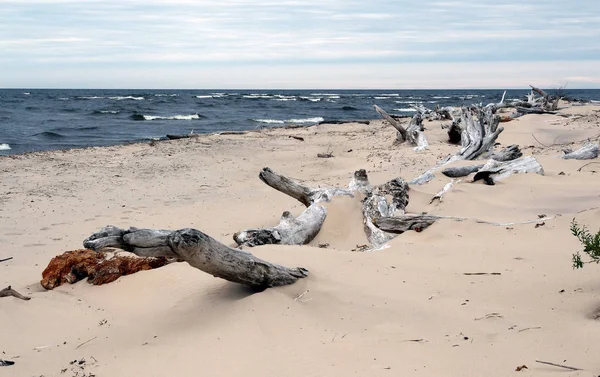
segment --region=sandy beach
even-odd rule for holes
[[[469,218],[465,221],[440,220],[422,232],[407,232],[391,240],[383,250],[368,252],[352,251],[367,242],[362,223],[361,204],[357,198],[337,197],[327,205],[329,213],[321,232],[308,246],[261,246],[247,250],[266,260],[291,267],[304,266],[311,273],[294,284],[257,293],[180,263],[123,277],[108,285],[93,286],[84,281],[47,291],[40,286],[41,273],[53,256],[82,247],[83,239],[107,224],[164,229],[196,228],[231,246],[233,234],[241,229],[276,225],[283,210],[299,214],[305,206],[259,181],[258,174],[264,166],[310,185],[346,187],[356,169],[367,169],[371,183],[380,184],[396,177],[411,180],[460,147],[448,143],[443,121],[425,122],[429,148],[417,153],[409,144],[393,145],[396,131],[381,119],[367,124],[322,124],[306,128],[266,129],[241,135],[206,135],[195,138],[120,146],[44,152],[0,157],[0,258],[14,257],[0,264],[0,289],[9,285],[32,300],[24,301],[9,297],[0,299],[0,359],[13,360],[15,365],[0,368],[0,376],[304,376],[599,376],[600,302],[600,266],[592,264],[579,271],[572,268],[571,255],[582,247],[568,229],[573,218],[595,232],[600,228],[600,165],[583,161],[559,159],[564,147],[578,148],[600,134],[600,106],[565,106],[558,113],[583,115],[577,119],[551,115],[526,115],[504,124],[498,140],[502,147],[517,143],[525,155],[535,156],[546,174],[516,174],[490,187],[466,177],[439,201],[429,201],[450,179],[440,174],[423,186],[411,185],[408,212]],[[474,219],[504,223],[533,221],[528,224],[497,226],[479,223]],[[537,363],[536,359],[582,369],[578,371]],[[330,151],[334,158],[318,158],[316,154]],[[481,272],[495,275],[464,275]]]

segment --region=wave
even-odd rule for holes
[[[322,100],[322,98],[315,98],[311,97],[301,96],[300,99],[305,101],[318,102]]]
[[[145,97],[124,96],[111,96],[113,97],[108,97],[108,99],[115,100],[145,100]]]
[[[294,119],[283,120],[271,119],[253,119],[251,120],[260,123],[275,124],[296,123],[319,123],[324,121],[324,118],[320,117],[312,117],[314,118]]]
[[[259,123],[274,124],[284,124],[285,122],[285,121],[273,119],[253,119],[251,120]]]
[[[447,96],[432,96],[432,98],[437,99],[450,99],[453,97]]]
[[[251,99],[267,99],[271,98],[271,96],[267,94],[251,94],[249,95],[245,95],[241,96],[244,98]]]
[[[54,132],[50,131],[46,131],[37,134],[31,135],[34,136],[39,136],[50,139],[57,139],[64,138],[65,136],[61,134]]]
[[[147,120],[145,121],[160,120],[197,120],[202,118],[202,115],[195,113],[197,114],[185,115],[163,116],[144,115],[140,114],[134,114],[130,117],[134,120],[141,121]]]
[[[78,96],[80,97],[75,97],[76,99],[81,100],[88,100],[99,99],[103,99],[106,97],[100,96]]]
[[[93,114],[117,114],[121,111],[113,110],[96,110],[91,113]]]
[[[400,108],[398,109],[393,109],[394,111],[405,112],[415,112],[416,110],[412,108]]]
[[[11,149],[11,148],[9,144],[3,143],[1,144],[0,145],[0,151],[12,150]]]
[[[391,99],[393,97],[387,96],[377,96],[373,97],[374,99],[383,100],[387,99]]]
[[[343,106],[341,109],[345,111],[353,111],[358,110],[357,108],[350,106]]]
[[[68,100],[71,98],[65,97],[61,97],[57,99],[61,100],[65,101],[63,100]]]
[[[179,95],[177,94],[164,94],[160,93],[158,94],[154,94],[155,97],[176,97]]]

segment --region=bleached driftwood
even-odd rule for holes
[[[560,99],[561,98],[551,96],[543,90],[534,86],[530,85],[531,89],[535,92],[542,96],[542,101],[541,106],[544,110],[549,111],[553,111],[557,110]]]
[[[474,107],[474,109],[462,108],[461,113],[461,122],[464,127],[461,137],[462,147],[455,155],[448,156],[433,167],[418,177],[408,183],[413,184],[420,185],[428,182],[435,177],[434,172],[451,162],[461,160],[473,160],[487,155],[492,150],[498,135],[505,129],[499,125],[500,119],[495,113],[496,109],[494,105],[484,107]],[[477,119],[473,119],[473,111],[477,111]]]
[[[565,154],[560,158],[567,159],[571,159],[582,160],[593,159],[599,156],[599,149],[598,144],[590,143],[586,145],[575,151],[565,151]]]
[[[336,188],[312,188],[304,185],[291,179],[276,173],[267,167],[260,172],[259,177],[263,182],[273,188],[298,200],[303,204],[308,207],[312,204],[323,201],[328,202],[332,197],[341,195],[352,196],[352,193],[348,190]]]
[[[448,183],[444,186],[442,190],[441,190],[431,199],[430,204],[432,204],[435,200],[439,200],[441,202],[443,195],[449,191],[452,187],[454,184],[459,183],[463,180],[452,180],[452,181]]]
[[[29,300],[32,298],[20,294],[10,286],[8,286],[8,287],[1,290],[0,291],[0,298],[5,297],[14,297],[18,299],[25,300]]]
[[[513,144],[497,152],[492,153],[491,159],[498,161],[508,161],[516,159],[523,156],[523,155],[518,145]]]
[[[397,130],[397,135],[396,142],[401,143],[407,141],[416,146],[413,150],[418,151],[426,149],[428,145],[424,132],[424,128],[422,122],[422,117],[421,113],[418,113],[413,116],[406,130],[399,122],[394,119],[386,112],[378,106],[374,105],[375,110]]]
[[[557,114],[556,111],[549,111],[542,108],[535,107],[529,108],[521,107],[517,107],[517,112],[521,113],[522,114],[549,114],[553,115]]]
[[[291,213],[287,211],[282,214],[279,225],[271,228],[267,228],[247,229],[234,234],[234,241],[239,245],[250,246],[250,247],[267,244],[301,245],[309,243],[319,232],[325,220],[327,213],[326,208],[315,203],[311,205],[296,218],[293,217]]]
[[[406,142],[407,138],[407,133],[405,128],[397,121],[393,118],[386,112],[378,106],[374,104],[374,109],[397,130],[397,137],[396,141],[400,143]]]
[[[401,215],[403,216],[387,217],[380,217],[375,220],[375,225],[382,231],[390,233],[401,234],[407,231],[412,230],[419,232],[427,228],[437,220],[441,218],[437,216],[423,215]]]
[[[478,165],[472,165],[453,167],[444,169],[442,172],[445,176],[453,178],[462,177],[467,176],[480,170],[485,164],[480,164]]]
[[[514,174],[521,173],[536,173],[542,175],[544,174],[543,168],[534,157],[528,156],[505,162],[501,162],[493,160],[489,160],[475,175],[473,181],[484,180],[485,183],[489,185],[493,185],[498,181],[506,178]]]
[[[401,178],[396,178],[382,185],[374,187],[369,183],[367,174],[365,170],[361,169],[354,173],[354,177],[349,186],[352,190],[362,193],[365,197],[362,202],[363,222],[365,232],[370,243],[375,247],[379,247],[394,237],[394,235],[388,234],[373,224],[378,218],[383,217],[393,216],[398,213],[403,213],[409,201],[408,184]],[[390,195],[392,199],[391,203],[387,200],[386,195]]]
[[[143,234],[126,237],[126,236],[139,230],[135,228],[124,230],[113,226],[109,226],[93,234],[84,241],[84,247],[96,250],[106,247],[122,248],[135,254],[140,250],[139,245],[153,245],[154,256],[169,258],[175,256],[179,259],[202,271],[229,281],[246,285],[258,290],[294,283],[297,279],[307,277],[308,271],[301,267],[289,268],[271,263],[260,259],[247,252],[231,248],[221,243],[209,236],[197,230],[188,228],[171,232],[165,238],[162,230],[154,233],[147,229]],[[137,244],[132,245],[127,242],[135,239]]]

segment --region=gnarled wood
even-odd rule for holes
[[[418,113],[413,116],[407,128],[407,134],[406,136],[409,142],[417,146],[413,149],[416,151],[420,151],[425,149],[429,146],[424,133],[423,119],[421,114]]]
[[[209,236],[197,230],[188,228],[171,232],[166,238],[167,248],[162,249],[165,253],[164,257],[170,257],[174,255],[192,266],[212,275],[230,281],[246,285],[258,290],[263,290],[267,288],[294,283],[297,279],[307,277],[308,271],[303,268],[289,268],[271,263],[260,259],[247,252],[231,248],[221,243]],[[83,245],[97,251],[94,246],[111,244],[115,247],[125,244],[128,251],[136,252],[136,248],[125,241],[123,236],[132,232],[131,230],[124,230],[111,225],[88,237]],[[150,235],[151,240],[145,243],[155,242],[154,236],[158,233],[146,232],[144,234]],[[121,240],[114,241],[115,234],[123,235]],[[106,241],[102,238],[111,238]],[[134,233],[137,228],[132,228]],[[162,237],[161,230],[158,234]]]
[[[521,173],[536,173],[542,175],[544,174],[543,168],[534,157],[528,156],[505,162],[501,162],[493,160],[489,160],[476,174],[474,177],[474,182],[483,179],[486,184],[493,185],[498,181],[506,178],[514,174]]]
[[[332,197],[341,195],[352,196],[351,192],[347,190],[336,188],[311,188],[301,184],[291,179],[276,173],[266,166],[259,174],[259,178],[266,184],[273,188],[298,200],[303,204],[308,207],[312,204],[324,201],[330,201]]]
[[[279,225],[272,228],[254,229],[247,229],[234,234],[233,239],[237,244],[251,247],[266,244],[303,245],[311,241],[319,232],[326,217],[327,213],[326,208],[316,204],[312,204],[295,219],[288,210],[282,214]]]
[[[441,218],[437,216],[423,215],[401,215],[403,216],[387,217],[380,217],[375,220],[375,225],[381,230],[390,233],[401,234],[407,231],[412,230],[419,232],[427,228],[437,220]]]
[[[462,177],[467,176],[480,170],[484,165],[483,163],[478,165],[473,165],[453,167],[444,169],[442,172],[445,176],[453,178]]]
[[[405,128],[397,121],[393,118],[386,112],[378,106],[374,104],[374,109],[386,120],[396,129],[398,133],[397,136],[397,142],[401,143],[407,140],[407,132]]]
[[[497,152],[492,153],[491,159],[498,161],[508,161],[516,159],[522,157],[523,155],[518,145],[513,144],[513,145],[508,146]]]
[[[599,148],[597,144],[593,143],[590,143],[586,145],[575,151],[565,151],[565,155],[561,156],[564,159],[571,159],[582,160],[593,159],[599,156]]]
[[[23,300],[29,300],[32,298],[20,294],[10,286],[8,286],[8,287],[1,290],[0,291],[0,298],[5,297],[14,297]]]

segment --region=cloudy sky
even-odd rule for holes
[[[0,87],[107,88],[464,88],[519,88],[530,83],[549,88],[567,84],[569,88],[600,88],[600,1],[596,0],[472,0],[468,1],[400,0],[121,0],[0,0]]]

